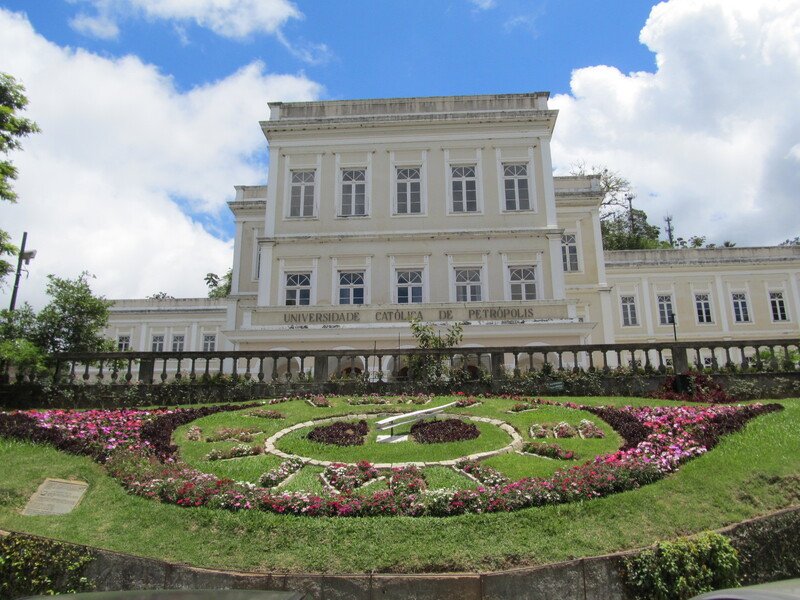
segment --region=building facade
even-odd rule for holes
[[[232,287],[229,299],[120,300],[112,307],[108,333],[122,349],[183,351],[196,350],[324,350],[413,347],[409,319],[441,324],[465,322],[463,347],[606,343],[706,339],[798,338],[800,334],[800,247],[603,252],[600,230],[600,180],[590,176],[553,177],[550,146],[558,111],[549,109],[547,93],[522,94],[270,104],[270,120],[260,123],[270,148],[268,186],[236,186],[236,199],[229,203],[236,222]]]

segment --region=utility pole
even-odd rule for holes
[[[36,250],[26,251],[27,232],[24,232],[20,249],[14,284],[12,292],[9,310],[10,312],[14,312],[20,280],[23,262],[27,265],[36,255]]]
[[[674,247],[674,232],[672,224],[673,217],[671,215],[667,215],[664,219],[666,223],[666,229],[669,243],[670,247]]]
[[[635,196],[631,193],[627,193],[625,197],[628,203],[628,207],[629,211],[628,213],[629,221],[629,232],[632,237],[634,234],[634,217],[633,213],[632,202]]]

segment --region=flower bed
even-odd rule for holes
[[[452,442],[468,440],[477,438],[480,434],[479,429],[474,424],[465,422],[458,419],[446,419],[444,420],[420,421],[414,424],[410,430],[412,437],[419,443],[427,444]]]
[[[549,458],[563,460],[571,460],[577,458],[574,452],[565,450],[557,444],[553,444],[541,442],[529,441],[524,444],[522,448],[522,453],[532,454]]]
[[[250,446],[246,444],[237,444],[237,445],[227,449],[213,449],[206,455],[205,459],[209,461],[223,460],[242,457],[260,455],[263,451],[263,447],[258,445]]]
[[[244,442],[251,442],[255,434],[259,432],[259,429],[255,427],[250,427],[246,428],[222,428],[216,431],[211,435],[206,437],[205,441],[210,443],[229,440]]]
[[[278,467],[262,474],[259,479],[259,485],[266,487],[275,487],[281,483],[294,473],[303,467],[304,463],[301,459],[294,457],[282,462]]]
[[[336,422],[329,425],[320,426],[313,429],[308,433],[307,438],[315,442],[332,445],[343,446],[364,445],[364,438],[368,432],[368,426],[365,420],[362,419],[356,423],[341,422]]]
[[[593,422],[587,419],[582,419],[578,427],[578,432],[583,439],[597,439],[604,438],[605,436],[604,432]]]
[[[553,427],[553,431],[554,437],[559,438],[571,438],[577,436],[577,430],[571,425],[565,422],[561,422]]]
[[[312,406],[319,408],[326,408],[331,406],[330,402],[325,396],[319,395],[314,396],[310,396],[307,401]]]
[[[494,468],[484,465],[478,461],[474,460],[461,460],[456,465],[456,469],[460,470],[478,482],[490,486],[496,486],[508,483],[508,478]]]
[[[186,435],[186,439],[189,441],[202,441],[202,431],[200,427],[196,426],[192,426],[187,429]]]
[[[530,426],[529,433],[531,438],[545,438],[549,436],[552,430],[548,427],[545,427],[543,424],[535,423]]]
[[[688,391],[681,393],[675,391],[677,376],[669,376],[659,390],[650,395],[655,398],[685,402],[692,402],[718,404],[727,404],[736,402],[736,398],[728,394],[721,385],[717,383],[709,376],[703,373],[684,373],[683,377],[687,378],[688,386]]]
[[[470,396],[471,397],[461,398],[457,400],[455,406],[461,408],[470,407],[475,406],[481,403],[477,398]]]
[[[378,477],[379,473],[370,463],[363,461],[355,465],[335,464],[328,466],[322,474],[323,481],[335,490],[341,493],[348,493],[363,485],[369,481]]]
[[[250,416],[269,419],[284,419],[285,415],[279,411],[273,410],[263,409],[259,408],[251,411],[247,414]]]
[[[385,405],[390,403],[389,400],[376,395],[377,396],[371,396],[353,397],[347,398],[347,403],[353,406],[376,405]]]
[[[456,466],[481,483],[477,489],[424,491],[424,479],[411,469],[395,475],[388,488],[368,495],[352,492],[379,474],[369,463],[331,468],[325,472],[338,493],[318,495],[302,492],[281,492],[203,473],[175,459],[170,434],[179,426],[206,415],[225,410],[240,410],[254,405],[147,411],[35,411],[0,413],[0,436],[35,442],[45,442],[72,453],[85,454],[105,463],[106,471],[131,493],[182,506],[203,506],[234,511],[250,509],[305,516],[374,516],[378,515],[435,516],[504,511],[597,498],[655,482],[678,469],[681,464],[712,449],[724,435],[740,430],[752,417],[783,409],[780,405],[651,407],[597,408],[568,403],[538,402],[590,411],[608,421],[625,439],[624,448],[542,478],[525,478],[511,482],[495,470],[474,461],[462,461]]]

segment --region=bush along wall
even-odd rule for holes
[[[698,594],[724,588],[737,586],[740,567],[737,552],[729,540],[721,534],[710,532],[672,542],[660,542],[654,548],[645,550],[624,562],[624,580],[631,597],[637,600],[686,600]]]
[[[87,549],[49,540],[12,534],[0,539],[0,598],[11,599],[34,595],[48,595],[92,591],[95,586],[85,575],[87,567],[94,559],[94,555]]]

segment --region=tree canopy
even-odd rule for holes
[[[108,309],[114,303],[93,293],[89,284],[89,274],[84,272],[74,279],[61,278],[53,275],[48,275],[47,293],[50,298],[49,302],[37,315],[28,303],[12,312],[4,309],[0,314],[3,323],[0,327],[0,359],[12,362],[18,366],[29,366],[46,361],[47,356],[57,352],[98,352],[114,350],[114,343],[102,335],[108,321]]]
[[[209,289],[208,296],[210,298],[226,298],[231,294],[232,278],[232,269],[229,269],[222,277],[212,272],[206,273],[205,282]]]
[[[24,87],[10,75],[0,72],[0,156],[0,200],[12,202],[16,202],[18,196],[12,187],[12,181],[17,178],[17,169],[7,157],[10,151],[21,148],[21,138],[40,131],[35,122],[18,114],[28,105],[28,100],[24,93]],[[9,233],[0,229],[0,281],[13,270],[13,265],[9,262],[2,259],[3,255],[15,255],[19,250],[11,243]]]

